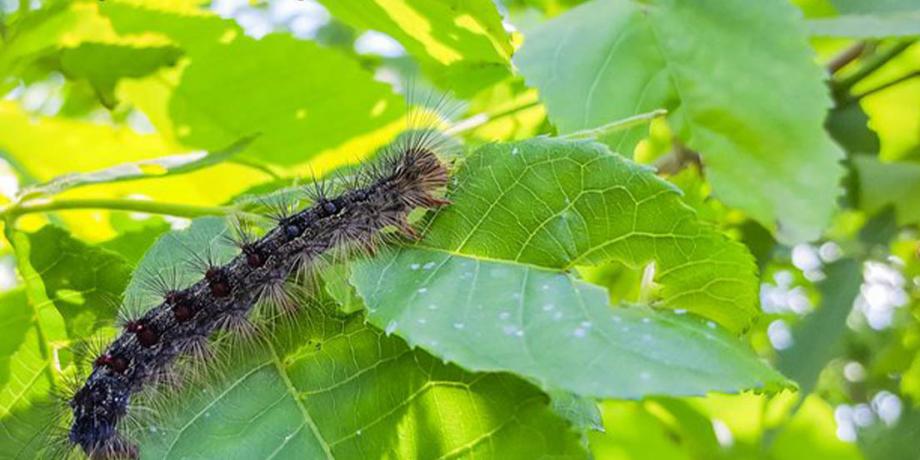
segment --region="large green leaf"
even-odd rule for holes
[[[144,108],[161,133],[173,133],[182,144],[209,149],[221,148],[243,137],[260,134],[247,150],[245,155],[265,162],[293,165],[395,122],[402,113],[403,101],[392,93],[387,85],[374,81],[371,73],[361,68],[358,63],[335,51],[283,34],[271,34],[258,40],[246,36],[237,24],[210,14],[191,15],[108,2],[100,8],[120,34],[156,33],[164,35],[185,53],[189,63],[172,82],[162,76],[146,79],[122,95]],[[351,150],[336,161],[352,161],[365,152]],[[165,104],[165,114],[158,114],[145,105]],[[160,96],[148,101],[158,91],[165,91],[166,101]]]
[[[368,308],[369,321],[445,359],[473,370],[508,370],[528,377],[547,389],[560,389],[587,396],[634,398],[651,394],[702,394],[709,391],[732,392],[747,388],[775,388],[786,381],[716,324],[685,315],[685,310],[661,314],[645,308],[611,309],[605,290],[574,278],[571,266],[615,260],[637,267],[655,260],[664,304],[717,318],[734,329],[746,325],[753,315],[756,284],[752,259],[742,248],[696,220],[693,212],[679,201],[676,191],[648,170],[611,153],[601,144],[542,138],[519,143],[485,146],[466,161],[449,198],[454,202],[432,221],[421,243],[357,264],[352,279]]]
[[[725,202],[743,210],[771,229],[775,227],[786,242],[815,239],[831,218],[839,188],[841,153],[822,128],[829,101],[822,71],[814,62],[803,24],[795,8],[781,0],[750,2],[740,0],[674,1],[595,0],[578,7],[533,30],[514,60],[529,83],[539,89],[551,119],[563,133],[595,126],[660,107],[668,108],[676,134],[691,148],[701,153],[715,194]],[[635,130],[605,140],[616,150],[629,156],[641,132]],[[754,47],[751,37],[758,37]]]
[[[181,407],[175,414],[157,423],[141,447],[144,459],[203,458],[415,458],[468,457],[529,459],[548,455],[560,458],[585,458],[577,436],[550,408],[548,398],[534,387],[508,374],[472,374],[441,362],[423,352],[410,350],[400,339],[388,337],[364,324],[360,315],[344,318],[322,317],[320,312],[302,327],[292,331],[275,331],[274,344],[260,348],[233,363],[218,383],[202,391],[191,392],[181,399]]]
[[[473,374],[447,364],[365,324],[362,313],[337,317],[332,306],[319,301],[304,306],[310,310],[301,321],[283,322],[272,328],[266,343],[240,347],[222,355],[220,379],[175,396],[162,418],[143,429],[142,458],[339,458],[384,457],[407,458],[473,457],[530,459],[542,456],[583,459],[586,455],[569,423],[554,413],[547,396],[528,383],[508,374]],[[158,270],[171,258],[174,267],[194,252],[219,251],[214,243],[226,229],[217,218],[196,219],[188,230],[163,236],[138,265],[141,273]]]
[[[501,18],[493,2],[488,0],[323,0],[324,4],[336,18],[356,28],[376,30],[388,34],[400,42],[415,57],[437,82],[460,94],[469,94],[508,75],[509,61],[512,49],[508,34],[504,30]]]
[[[457,185],[451,196],[454,205],[445,209],[431,225],[421,248],[445,251],[458,255],[534,266],[564,272],[578,265],[598,265],[614,260],[639,271],[654,262],[655,282],[660,283],[662,303],[672,308],[685,309],[713,319],[733,330],[744,329],[756,313],[757,279],[752,259],[744,247],[732,241],[696,217],[694,211],[681,202],[679,190],[659,178],[649,169],[612,154],[602,144],[545,138],[540,138],[522,142],[488,145],[477,151],[456,174]]]

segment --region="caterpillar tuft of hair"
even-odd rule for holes
[[[275,225],[261,237],[254,236],[240,224],[234,242],[239,251],[228,263],[217,265],[207,256],[193,255],[192,261],[203,273],[202,279],[182,289],[162,277],[154,277],[148,284],[160,299],[155,307],[124,322],[120,335],[93,360],[90,374],[67,402],[72,415],[67,436],[70,446],[77,446],[89,457],[95,459],[137,458],[139,449],[119,428],[127,416],[132,398],[167,375],[179,356],[198,354],[212,335],[245,323],[252,307],[262,301],[285,303],[284,285],[293,276],[334,251],[356,248],[372,251],[386,228],[394,228],[411,239],[418,237],[408,221],[409,213],[417,208],[436,208],[449,204],[440,194],[447,184],[450,172],[442,157],[445,141],[435,132],[417,131],[400,137],[375,160],[361,169],[344,191],[333,195],[322,185],[313,187],[310,207],[295,212],[290,205],[277,207],[271,216]]]

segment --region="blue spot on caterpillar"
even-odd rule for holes
[[[246,315],[262,295],[271,295],[272,290],[263,287],[285,282],[290,276],[329,252],[351,245],[371,248],[383,228],[394,227],[409,237],[417,237],[408,220],[409,213],[416,208],[436,208],[449,203],[436,195],[448,183],[448,168],[438,155],[438,141],[427,133],[404,138],[363,172],[361,181],[337,196],[329,196],[322,186],[311,207],[296,212],[285,210],[275,216],[277,225],[260,238],[245,236],[235,241],[240,252],[226,264],[216,265],[207,258],[198,258],[204,277],[187,288],[177,289],[166,282],[157,283],[162,302],[139,317],[126,322],[123,331],[94,361],[91,373],[68,402],[73,414],[68,434],[68,440],[92,458],[137,458],[139,449],[119,432],[119,424],[127,415],[132,397],[160,375],[181,355],[194,353],[197,344]]]

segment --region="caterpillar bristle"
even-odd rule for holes
[[[333,192],[333,182],[328,180],[318,179],[316,178],[315,174],[311,174],[311,180],[309,184],[303,186],[302,189],[303,195],[314,205],[328,202],[329,197],[331,197]]]
[[[271,195],[267,197],[257,199],[265,211],[265,216],[276,224],[287,221],[293,216],[296,211],[297,200],[294,197],[282,194],[277,195]]]
[[[124,328],[127,324],[134,322],[141,318],[152,307],[150,301],[139,296],[132,295],[127,297],[123,300],[117,313],[115,325],[120,329]]]
[[[297,286],[285,279],[283,280],[274,280],[265,284],[261,289],[257,306],[259,307],[258,313],[263,313],[268,310],[291,311],[296,311],[298,298],[293,292]]]
[[[256,224],[251,218],[238,214],[228,217],[228,225],[232,231],[221,235],[220,242],[225,245],[234,247],[243,252],[252,247],[257,239]]]

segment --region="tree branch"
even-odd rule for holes
[[[864,65],[852,73],[840,79],[833,83],[833,89],[839,100],[855,85],[903,52],[913,44],[916,40],[905,40],[897,43],[883,52],[874,55],[866,59]]]
[[[920,76],[920,69],[912,72],[868,90],[852,97],[852,103],[872,94],[882,91],[891,87]]]
[[[865,50],[868,44],[864,41],[860,41],[849,47],[844,50],[829,61],[826,66],[829,73],[832,75],[836,73],[841,69],[858,58]]]

